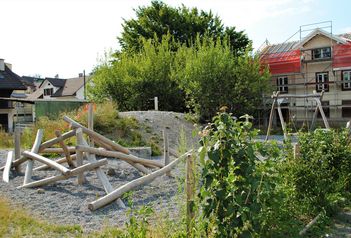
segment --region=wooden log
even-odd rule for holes
[[[45,164],[52,168],[57,170],[64,174],[69,174],[70,172],[70,170],[60,164],[59,164],[54,161],[37,154],[28,151],[24,151],[22,154],[27,157],[31,159],[31,160],[35,160],[37,161]]]
[[[287,132],[285,123],[282,113],[279,101],[278,104],[278,108],[277,106],[278,113],[280,120],[284,136],[285,141],[286,140],[288,139],[287,136]]]
[[[312,119],[311,125],[310,127],[310,131],[314,131],[312,130],[314,129],[317,116],[319,108],[317,107],[319,106],[316,106]],[[323,97],[324,93],[324,89],[320,94],[320,96],[319,100],[321,101]]]
[[[293,146],[293,155],[294,159],[297,159],[300,155],[300,145],[297,143],[296,142]]]
[[[83,136],[82,129],[80,128],[78,128],[76,132],[76,137],[77,145],[82,145],[84,144],[83,139],[84,141]],[[77,166],[81,166],[83,163],[83,153],[80,151],[76,151],[76,156]],[[80,185],[84,183],[85,182],[85,178],[83,173],[79,173],[81,174],[78,174],[77,183]]]
[[[108,163],[107,159],[103,159],[96,162],[86,164],[76,168],[72,169],[69,174],[64,175],[60,175],[54,176],[40,180],[29,183],[25,185],[21,186],[21,188],[26,188],[43,186],[49,184],[62,180],[64,180],[70,177],[75,176],[82,173],[86,171],[89,171],[95,169]]]
[[[149,164],[147,165],[155,166],[160,168],[164,167],[161,163],[157,161],[140,158],[133,155],[127,155],[120,152],[113,151],[109,151],[104,149],[100,149],[94,148],[87,146],[78,146],[80,145],[76,146],[76,150],[78,151],[91,153],[97,155],[108,157],[112,157],[127,161],[130,161],[136,163]]]
[[[33,169],[35,171],[45,170],[51,168],[47,165],[42,165]],[[66,161],[67,163],[66,157],[62,158],[61,158],[54,161],[55,162],[61,164],[65,163]],[[74,155],[71,155],[71,159],[74,160],[76,159],[76,154],[72,154]]]
[[[146,168],[141,164],[132,162],[130,161],[125,161],[137,169],[144,174],[148,174],[152,172]],[[113,149],[112,146],[106,144],[101,141],[97,140],[93,141],[100,146],[110,151],[111,151],[115,150]]]
[[[134,180],[128,183],[109,193],[103,197],[99,198],[99,199],[88,204],[88,208],[93,211],[106,205],[121,197],[123,194],[141,185],[143,185],[147,184],[151,182],[156,178],[160,176],[173,169],[182,159],[187,157],[190,152],[188,152],[172,162],[166,166],[150,174]]]
[[[39,152],[42,153],[54,153],[61,154],[66,152],[61,148],[46,148],[41,151]],[[68,152],[71,153],[75,153],[75,148],[74,146],[70,146],[68,147],[67,148]]]
[[[291,94],[284,94],[276,95],[272,95],[272,98],[319,98],[320,96],[320,94],[318,93],[314,94],[307,94],[303,95]]]
[[[192,237],[192,229],[194,224],[195,212],[195,203],[194,199],[195,195],[195,177],[194,164],[194,160],[193,156],[190,154],[187,156],[186,167],[187,174],[186,179],[186,183],[187,203],[187,215],[186,219],[187,225],[187,237]]]
[[[321,102],[319,99],[315,99],[315,100],[317,103],[317,107],[318,107],[324,123],[325,124],[325,128],[328,129],[330,129],[329,124],[325,115],[322,107]]]
[[[13,157],[13,151],[9,151],[7,155],[7,158],[3,174],[3,181],[7,183],[9,183],[10,170],[11,168]]]
[[[107,194],[113,191],[113,188],[108,179],[106,175],[100,168],[95,169],[98,178],[102,184]],[[88,161],[92,163],[97,161],[95,155],[95,154],[86,153],[86,154]],[[121,199],[117,199],[117,203],[120,207],[124,208],[126,207]],[[84,146],[88,146],[88,144],[81,135],[82,141],[82,143]],[[80,133],[81,134],[82,136],[82,133]]]
[[[276,94],[275,91],[272,96],[273,99],[274,97],[271,109],[269,118],[269,122],[266,136],[265,141],[267,141],[270,134],[271,129],[272,125],[273,116],[274,112],[275,105],[277,100],[276,96],[280,95],[279,94],[279,90]]]
[[[170,162],[169,149],[168,135],[166,131],[167,130],[163,130],[163,134],[164,146],[164,161],[166,167]],[[169,172],[166,173],[167,176],[171,176],[171,173]]]
[[[68,148],[63,141],[60,141],[59,143],[65,155],[67,161],[67,165],[68,164],[70,168],[75,168],[75,166],[70,156],[70,152],[69,152]],[[63,135],[61,133],[58,129],[57,131],[56,129],[55,134],[57,137],[58,138]]]
[[[88,129],[92,130],[93,131],[94,129],[94,125],[93,127],[94,122],[93,105],[94,104],[90,103],[88,105]],[[89,141],[89,145],[92,147],[94,147],[94,142],[93,138],[90,138]]]
[[[95,140],[97,139],[103,142],[108,145],[109,145],[115,150],[128,154],[130,154],[130,151],[126,148],[120,145],[105,137],[98,133],[87,128],[68,117],[66,116],[65,115],[63,119],[67,122],[70,123],[73,128],[82,128],[83,133],[87,134]]]
[[[313,220],[304,227],[304,229],[302,229],[299,233],[300,236],[302,236],[315,224],[322,215],[322,213],[319,213]]]
[[[42,150],[51,146],[58,143],[59,142],[67,139],[76,135],[75,130],[72,130],[67,132],[63,134],[62,135],[62,136],[55,138],[49,140],[41,144],[40,147],[39,152],[43,151]]]
[[[21,132],[19,127],[15,127],[14,139],[15,149],[15,156],[14,160],[19,160],[21,157],[21,142],[20,138],[21,136]],[[20,166],[16,166],[15,168],[17,172],[21,172],[21,168]]]
[[[37,132],[35,141],[34,142],[33,146],[31,150],[32,153],[38,153],[43,136],[43,129],[39,129]],[[33,160],[29,160],[27,164],[26,171],[25,170],[24,184],[26,184],[30,182],[31,180],[33,169],[33,165],[34,161]]]

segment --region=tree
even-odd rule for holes
[[[183,112],[185,108],[184,93],[181,91],[177,82],[171,79],[171,69],[174,59],[174,53],[169,48],[170,35],[163,37],[160,43],[158,41],[142,40],[142,50],[138,53],[130,54],[126,52],[121,53],[118,60],[111,62],[107,61],[96,68],[93,78],[94,86],[89,90],[95,100],[99,100],[107,98],[113,99],[118,105],[119,110],[149,110],[153,108],[153,98],[157,96],[159,99],[159,109],[167,111],[178,111]]]
[[[213,15],[211,11],[210,12],[200,11],[196,8],[189,9],[184,6],[177,8],[171,7],[160,1],[152,1],[150,6],[145,6],[135,9],[136,15],[136,19],[124,20],[122,36],[118,38],[119,42],[122,47],[122,51],[129,51],[136,52],[140,50],[142,46],[142,38],[149,39],[154,39],[155,35],[157,39],[161,40],[163,35],[170,34],[176,42],[190,46],[198,34],[201,37],[207,35],[215,39],[219,38],[223,40],[226,36],[229,40],[231,50],[236,53],[243,53],[250,46],[251,42],[243,31],[236,31],[234,27],[224,27],[219,17]]]
[[[268,87],[269,75],[267,71],[261,72],[260,64],[258,59],[247,52],[239,56],[233,55],[230,49],[230,43],[226,39],[222,41],[218,38],[216,41],[211,38],[203,38],[201,42],[199,36],[194,46],[190,48],[186,47],[182,47],[178,51],[172,71],[173,76],[187,96],[187,105],[192,108],[200,115],[202,120],[210,120],[222,106],[226,106],[229,112],[233,112],[235,116],[240,116],[244,114],[256,115],[262,100],[262,94]]]

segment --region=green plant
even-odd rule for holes
[[[200,195],[202,202],[203,214],[207,219],[207,227],[212,229],[207,232],[217,237],[231,237],[240,236],[249,237],[257,236],[260,229],[260,225],[258,215],[261,209],[261,205],[257,197],[261,178],[255,172],[255,167],[256,161],[254,144],[251,140],[257,134],[253,131],[250,131],[251,123],[234,120],[231,114],[225,113],[221,113],[213,119],[213,123],[205,128],[201,142],[202,146],[200,154],[200,160],[203,167],[201,176],[203,185],[201,188]],[[207,154],[209,159],[204,159]]]

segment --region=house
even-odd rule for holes
[[[8,131],[13,131],[14,117],[16,113],[15,107],[14,103],[10,99],[13,93],[17,90],[20,92],[24,92],[27,88],[22,82],[21,77],[16,74],[12,71],[12,65],[7,63],[2,59],[0,59],[0,98],[1,96],[0,105],[0,125],[1,129]]]
[[[261,49],[260,56],[261,63],[268,66],[271,75],[273,87],[282,94],[291,94],[300,95],[311,94],[314,92],[324,92],[322,99],[323,110],[331,125],[337,126],[342,125],[351,119],[351,33],[335,35],[322,29],[317,28],[312,30],[304,37],[300,37],[300,40],[275,44],[268,44]],[[313,116],[316,102],[312,100],[303,98],[280,101],[285,121],[308,125]]]
[[[82,75],[78,75],[80,76],[76,78],[65,79],[55,78],[45,78],[37,90],[30,95],[29,96],[30,99],[45,99],[68,100],[85,100],[86,96],[85,93],[86,87],[86,83],[89,78]]]

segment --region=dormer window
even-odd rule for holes
[[[49,96],[53,94],[53,88],[48,88],[44,89],[44,96]]]
[[[312,60],[324,59],[331,58],[331,48],[329,47],[324,47],[326,48],[322,48],[314,49],[312,51]]]

